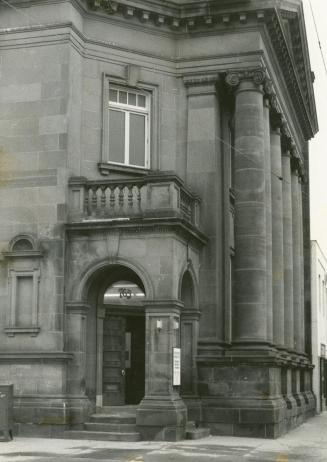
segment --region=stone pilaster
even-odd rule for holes
[[[69,396],[74,396],[73,405],[70,403],[67,408],[64,408],[65,420],[67,419],[71,425],[76,426],[81,425],[85,420],[92,407],[86,393],[86,329],[87,317],[90,309],[89,305],[81,301],[66,303],[66,351],[73,354],[73,359],[67,370],[67,392]]]
[[[67,351],[74,354],[74,359],[70,369],[68,372],[68,392],[72,394],[85,395],[86,351],[86,324],[87,314],[90,308],[89,305],[82,302],[72,302],[70,303],[66,303],[66,328],[67,332],[66,347]]]
[[[173,382],[173,347],[180,347],[180,310],[181,306],[178,302],[169,301],[154,302],[145,307],[146,325],[146,343],[145,362],[146,366],[145,379],[145,395],[137,410],[137,426],[142,435],[143,439],[170,440],[174,441],[185,438],[185,427],[187,419],[187,409],[179,394],[179,386],[175,386]]]
[[[284,329],[285,347],[292,350],[294,347],[294,324],[293,301],[293,246],[292,223],[292,204],[291,173],[291,160],[289,151],[285,151],[282,158],[283,196],[283,243],[284,265]]]
[[[262,84],[266,75],[259,69],[252,72],[228,74],[226,80],[228,84],[237,88],[235,92],[235,253],[235,284],[236,289],[233,318],[233,342],[243,343],[260,342],[267,342],[266,275],[267,258],[266,245],[266,206],[265,165],[264,121]]]
[[[222,271],[224,254],[223,244],[224,226],[224,220],[222,192],[222,176],[223,168],[221,144],[221,130],[220,111],[217,84],[219,80],[218,74],[184,76],[184,83],[187,89],[188,105],[187,120],[187,159],[186,176],[188,186],[201,197],[201,222],[210,240],[203,250],[199,279],[200,294],[199,295],[202,318],[199,336],[202,350],[212,349],[217,350],[224,341],[224,301],[223,297],[224,275]]]

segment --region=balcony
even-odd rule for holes
[[[69,201],[68,224],[70,228],[79,225],[101,225],[130,226],[137,223],[138,226],[159,223],[177,224],[203,235],[199,230],[199,207],[200,201],[198,197],[186,189],[181,179],[175,175],[167,174],[153,174],[132,179],[94,180],[88,180],[83,177],[72,177],[69,181]]]

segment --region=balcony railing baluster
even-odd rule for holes
[[[199,199],[187,190],[180,179],[173,175],[158,174],[135,179],[109,180],[95,180],[89,181],[85,178],[76,177],[70,179],[71,202],[70,207],[70,221],[74,222],[79,221],[125,217],[130,218],[136,217],[171,218],[180,218],[194,225],[198,225],[198,216],[197,212]]]

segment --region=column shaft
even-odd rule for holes
[[[291,176],[291,161],[289,153],[288,151],[282,158],[283,184],[283,241],[284,263],[284,324],[285,346],[290,349],[294,349],[294,329],[293,306],[293,246],[292,223],[292,199]]]
[[[272,176],[271,180],[272,188],[272,260],[273,276],[272,280],[273,286],[273,340],[275,344],[280,347],[284,346],[284,270],[283,247],[283,202],[282,179],[281,140],[279,128],[271,132],[271,164]]]
[[[304,296],[304,254],[303,231],[303,214],[302,191],[302,182],[299,177],[298,189],[299,205],[299,211],[300,233],[300,319],[301,323],[300,328],[300,351],[305,353],[305,319]]]
[[[266,209],[265,186],[265,157],[263,103],[263,97],[260,87],[247,80],[242,80],[236,93],[235,110],[235,244],[236,248],[235,261],[235,285],[236,289],[233,319],[233,340],[240,342],[267,341],[266,283]]]
[[[271,193],[271,168],[270,123],[270,114],[269,103],[266,99],[264,106],[264,128],[265,150],[265,174],[266,196],[266,256],[267,260],[266,279],[266,292],[267,314],[267,340],[272,343],[273,339],[273,310],[272,287],[272,224]]]
[[[292,222],[293,224],[292,228],[293,242],[293,305],[294,309],[293,313],[294,319],[294,347],[296,351],[300,351],[301,345],[301,315],[300,311],[301,299],[301,261],[300,254],[301,240],[300,233],[301,235],[299,200],[298,176],[297,171],[293,171],[291,179],[292,199]]]

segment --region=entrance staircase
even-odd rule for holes
[[[133,442],[141,440],[141,434],[137,431],[136,420],[136,412],[137,406],[126,405],[122,406],[104,407],[97,410],[97,413],[90,416],[90,420],[84,424],[84,429],[80,430],[72,430],[66,431],[64,435],[66,439],[85,440],[110,441],[118,441]],[[197,428],[194,422],[188,421],[186,427],[186,439],[197,439],[204,438],[210,435],[210,430],[207,428]]]
[[[131,442],[140,441],[141,437],[136,426],[136,412],[137,406],[116,406],[112,407],[104,407],[98,410],[97,413],[90,416],[90,420],[84,424],[84,430],[73,430],[65,432],[65,438],[70,439],[92,440],[105,441],[120,441]]]

